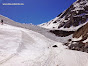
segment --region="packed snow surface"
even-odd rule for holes
[[[88,41],[88,37],[87,39],[83,41],[83,43],[87,43]]]
[[[62,43],[52,40],[46,37],[40,33],[37,32],[32,30],[22,28],[9,25],[3,24],[5,25],[0,25],[0,66],[88,66],[88,54],[86,53],[81,52],[77,51],[70,50],[66,49],[66,47],[62,45]],[[52,47],[53,45],[57,45],[59,47]]]
[[[72,41],[80,41],[82,38],[82,36],[78,38],[72,38]]]

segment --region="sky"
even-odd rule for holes
[[[17,22],[24,23],[31,23],[35,25],[36,25],[50,21],[52,19],[53,19],[58,15],[69,7],[72,3],[76,1],[77,0],[0,0],[0,14],[9,18]],[[2,3],[24,3],[24,5],[2,5]]]

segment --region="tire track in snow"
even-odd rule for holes
[[[22,42],[24,37],[25,34],[26,36],[26,33],[21,30],[19,31],[21,31],[20,42],[18,47],[16,51],[18,51],[16,53],[12,54],[7,58],[0,61],[0,65],[8,61],[14,57],[20,53],[18,52],[21,52],[22,51],[24,47]]]
[[[40,66],[65,66],[62,61],[60,57],[58,59],[59,54],[64,50],[60,49],[59,50],[58,49],[59,47],[57,48],[52,48],[51,46],[49,54],[43,65]],[[56,50],[57,50],[59,51],[58,52],[57,54]],[[56,60],[57,59],[59,60]]]
[[[17,53],[13,53],[15,54],[12,54],[7,58],[1,61],[0,60],[0,65],[6,62],[12,58],[16,55],[17,55]]]
[[[18,50],[17,48],[17,52],[13,54],[12,54],[7,58],[0,61],[0,65],[1,65],[11,59],[17,55],[18,55]],[[22,37],[21,39],[20,37],[20,42],[22,41]],[[21,37],[22,35],[22,31],[20,36]],[[19,44],[20,47],[20,43],[19,42]],[[19,47],[18,46],[18,48],[19,48]]]

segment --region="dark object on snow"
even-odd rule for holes
[[[59,47],[57,45],[53,45],[55,46],[51,46],[54,47]]]
[[[1,20],[1,25],[3,25],[3,20]]]
[[[69,44],[70,43],[65,43],[62,45],[64,45],[68,46]]]
[[[52,23],[58,23],[56,21]]]
[[[65,37],[70,35],[74,33],[74,31],[69,31],[57,30],[50,30],[51,33],[53,33],[57,36],[61,37]]]
[[[68,42],[72,41],[70,40],[72,39],[68,39]]]

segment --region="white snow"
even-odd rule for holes
[[[88,6],[88,2],[87,1],[86,6]]]
[[[72,11],[84,10],[84,8],[76,8]]]
[[[75,2],[74,7],[79,7],[80,5],[80,3],[76,3]]]
[[[40,33],[30,30],[18,27],[8,25],[4,24],[5,25],[0,25],[0,66],[88,66],[88,54],[86,53],[76,51],[65,49],[65,46],[62,45],[62,43],[52,40],[46,37]],[[52,47],[53,45],[57,45],[58,47],[56,48]]]
[[[72,38],[72,41],[80,41],[82,38],[82,36],[78,37],[80,38]]]
[[[65,21],[64,22],[68,21],[64,19],[66,18],[64,17],[60,19],[60,18],[66,11],[66,10],[58,17],[54,18],[54,19],[49,21],[49,22],[38,25],[39,26],[45,28],[54,30],[52,29],[58,29],[58,27],[61,23],[61,22]],[[52,23],[56,21],[58,23]]]
[[[51,20],[47,23],[45,23],[38,25],[38,26],[49,29],[53,29],[57,29],[59,24],[61,24],[59,22],[55,23],[52,22],[55,22],[58,18],[57,16],[55,19]],[[57,24],[58,24],[58,25],[57,26]],[[53,27],[54,27],[55,28],[53,28]]]
[[[83,43],[87,43],[88,41],[88,37],[87,39],[83,41]]]

